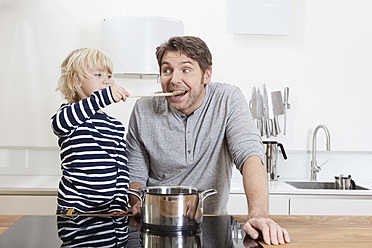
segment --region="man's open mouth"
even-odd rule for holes
[[[188,91],[174,90],[175,91],[171,91],[169,92],[176,93],[173,97],[179,98],[182,97],[188,93]]]

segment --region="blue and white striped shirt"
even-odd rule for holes
[[[58,201],[58,206],[68,208],[74,208],[78,211],[84,213],[102,213],[116,211],[126,211],[127,208],[128,198],[126,191],[129,185],[129,177],[127,165],[126,144],[124,139],[125,129],[122,123],[118,120],[103,113],[96,112],[114,102],[110,86],[100,91],[93,92],[90,97],[73,104],[63,103],[52,119],[52,127],[54,132],[59,138],[58,143],[61,149],[61,163],[62,175],[59,186]]]
[[[128,248],[133,246],[128,245],[129,231],[129,216],[84,216],[80,215],[73,218],[66,216],[58,216],[57,219],[58,235],[62,242],[61,248],[87,247],[112,248],[124,247]],[[134,246],[137,248],[141,246]]]

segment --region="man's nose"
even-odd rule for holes
[[[177,70],[174,70],[172,74],[171,82],[174,83],[178,83],[182,82],[182,75],[181,71]]]

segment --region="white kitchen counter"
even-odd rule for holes
[[[34,176],[26,175],[22,176],[8,175],[0,175],[0,194],[57,194],[60,176]],[[270,195],[342,195],[365,196],[372,196],[372,190],[332,190],[308,189],[298,189],[282,181],[269,181],[269,187]],[[244,191],[241,178],[233,178],[230,193],[233,194],[243,194]],[[372,189],[372,181],[366,181],[362,182],[355,182],[359,185],[369,189]],[[300,181],[299,179],[294,181]]]
[[[334,190],[312,189],[299,189],[286,183],[283,181],[269,181],[269,189],[270,195],[337,195],[365,196],[372,196],[372,190]],[[233,194],[240,194],[244,193],[242,181],[240,178],[233,178],[230,193]],[[359,182],[358,180],[357,185],[370,189],[372,189],[372,181],[367,181]],[[285,180],[288,181],[307,181],[305,180]]]

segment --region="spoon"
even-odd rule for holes
[[[161,96],[172,96],[179,95],[185,93],[185,91],[172,91],[174,92],[170,92],[164,93],[165,92],[160,93],[146,94],[134,95],[130,95],[129,98],[137,98],[144,97]]]

